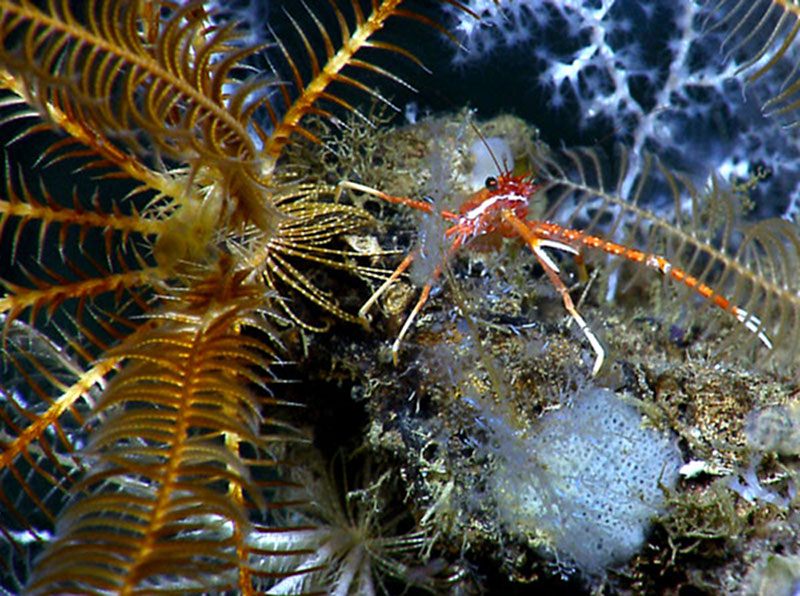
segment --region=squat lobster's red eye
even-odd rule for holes
[[[497,178],[489,176],[485,181],[485,186],[487,190],[493,191],[497,189],[498,187],[498,183]]]

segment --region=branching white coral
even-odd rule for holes
[[[576,121],[590,144],[602,138],[617,138],[629,146],[634,159],[645,150],[656,152],[665,162],[703,178],[725,166],[752,173],[762,166],[781,170],[781,180],[763,182],[763,200],[759,201],[759,216],[793,215],[799,178],[796,132],[781,128],[781,122],[763,116],[760,104],[783,91],[798,57],[790,50],[783,56],[784,68],[776,67],[750,87],[743,87],[741,70],[749,73],[763,66],[774,50],[749,63],[754,53],[736,45],[747,30],[730,37],[741,15],[725,20],[728,8],[690,1],[574,0],[516,0],[512,1],[472,0],[466,4],[481,17],[480,21],[451,10],[455,31],[468,51],[454,54],[456,64],[480,64],[489,59],[515,69],[509,85],[526,86],[532,102],[545,102],[541,118],[562,120],[568,128]],[[783,35],[777,35],[773,47],[783,42]],[[637,171],[636,163],[631,163],[631,175]]]

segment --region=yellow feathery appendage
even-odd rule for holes
[[[335,50],[331,35],[316,14],[304,3],[297,3],[297,9],[312,21],[313,39],[324,47],[324,61],[321,62],[312,44],[312,31],[306,31],[292,15],[293,5],[286,13],[300,44],[305,50],[311,75],[304,77],[293,54],[279,37],[273,34],[286,67],[289,81],[279,80],[275,84],[279,88],[285,111],[281,116],[273,109],[268,110],[273,126],[272,133],[266,141],[261,153],[266,168],[270,169],[294,133],[318,143],[320,139],[302,124],[303,117],[312,113],[331,118],[333,114],[321,104],[344,108],[369,121],[359,110],[342,96],[332,91],[331,87],[337,85],[363,92],[392,107],[391,102],[373,88],[358,79],[357,72],[369,72],[391,80],[401,85],[410,87],[403,79],[375,63],[355,56],[360,50],[369,49],[395,53],[422,67],[420,60],[407,49],[393,43],[376,39],[374,35],[382,29],[389,18],[395,15],[414,20],[434,28],[454,39],[448,32],[425,15],[401,8],[402,0],[371,1],[371,10],[367,15],[358,0],[340,3],[351,7],[353,24],[351,24],[337,3],[331,2],[332,15],[338,25],[337,35],[342,41],[339,49]],[[443,0],[465,11],[466,7],[454,0]]]
[[[340,319],[355,323],[360,319],[341,308],[330,293],[316,286],[300,269],[302,262],[354,272],[363,278],[386,279],[386,270],[358,264],[361,259],[386,254],[382,251],[366,253],[330,247],[331,241],[337,237],[362,232],[372,221],[372,217],[364,210],[354,206],[321,200],[335,195],[335,189],[324,185],[288,184],[275,197],[276,207],[283,216],[278,226],[278,233],[273,235],[262,234],[253,229],[245,252],[248,265],[260,273],[269,288],[279,291],[281,295],[290,296],[295,292]],[[290,319],[305,329],[319,331],[325,329],[305,322],[285,300],[278,303]]]
[[[54,106],[95,134],[112,139],[114,143],[147,157],[160,154],[191,166],[195,171],[207,167],[226,180],[227,186],[243,184],[237,177],[252,177],[255,144],[248,130],[247,116],[256,108],[245,99],[269,81],[243,82],[232,95],[226,87],[234,81],[231,71],[242,59],[260,48],[236,44],[238,36],[233,25],[212,31],[201,3],[189,3],[163,16],[169,2],[93,1],[76,5],[52,1],[41,9],[26,2],[3,1],[0,37],[7,43],[0,47],[0,62],[22,83],[27,101],[51,117]]]
[[[253,451],[257,468],[271,465],[261,427],[269,423],[263,408],[277,405],[266,385],[273,356],[268,346],[272,332],[262,314],[263,289],[241,284],[241,275],[229,279],[213,276],[191,287],[191,300],[154,314],[151,329],[127,340],[104,357],[121,363],[121,370],[100,397],[88,424],[96,426],[81,456],[91,469],[74,490],[72,502],[58,520],[54,540],[41,556],[28,590],[31,594],[76,593],[169,593],[175,591],[241,589],[245,593],[250,584],[246,543],[249,523],[248,502],[264,510],[264,495],[243,451]]]
[[[735,56],[741,61],[735,74],[741,74],[748,85],[773,72],[780,84],[777,93],[762,103],[762,109],[767,116],[785,117],[790,124],[798,124],[797,110],[800,106],[800,82],[796,68],[787,68],[784,63],[793,61],[792,54],[800,27],[800,7],[794,2],[786,0],[722,0],[714,4],[706,19],[708,29],[725,31],[724,49],[728,57]]]

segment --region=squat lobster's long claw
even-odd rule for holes
[[[592,370],[592,376],[596,376],[603,364],[605,355],[604,349],[595,335],[575,307],[567,288],[558,275],[559,268],[542,249],[547,248],[554,248],[568,252],[580,258],[580,251],[571,245],[558,241],[540,238],[528,228],[525,222],[507,210],[503,215],[504,219],[509,222],[529,246],[547,275],[551,283],[561,296],[565,308],[589,342],[595,353],[595,360]]]

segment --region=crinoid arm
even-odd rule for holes
[[[797,110],[800,105],[800,77],[797,70],[797,37],[800,30],[800,7],[795,3],[783,0],[723,0],[714,3],[706,17],[706,29],[712,31],[719,30],[725,35],[723,49],[727,59],[736,59],[738,64],[737,73],[743,75],[746,84],[750,85],[771,75],[778,81],[769,85],[771,96],[761,105],[765,114],[786,118],[789,123],[797,125],[798,117]]]
[[[436,29],[454,39],[452,35],[429,17],[401,6],[403,0],[372,0],[369,13],[364,10],[361,0],[330,1],[330,10],[339,30],[334,32],[329,31],[315,12],[305,2],[286,8],[285,12],[300,46],[305,49],[305,59],[310,71],[308,76],[303,75],[297,56],[288,49],[288,44],[273,32],[273,37],[279,49],[279,64],[274,65],[277,71],[285,70],[288,75],[277,83],[283,101],[282,114],[278,106],[267,106],[272,125],[272,131],[260,152],[264,170],[271,170],[285,145],[294,134],[319,143],[319,138],[302,123],[303,117],[313,113],[333,119],[332,108],[343,108],[358,115],[365,123],[370,121],[336,89],[340,87],[365,93],[397,110],[390,100],[373,87],[360,80],[359,74],[372,73],[406,87],[412,88],[407,82],[373,60],[362,57],[363,51],[368,49],[397,54],[422,67],[422,62],[405,47],[375,37],[391,17],[401,17],[407,21],[415,21]],[[305,30],[293,14],[294,9],[302,13],[311,22]],[[470,12],[463,4],[454,0],[442,0],[462,10]],[[333,41],[336,37],[342,40],[340,46],[336,51]],[[325,50],[318,53],[313,44],[317,44]]]
[[[90,424],[97,424],[81,454],[82,461],[91,462],[90,470],[73,489],[69,505],[57,521],[54,538],[38,559],[36,570],[27,587],[28,594],[128,592],[142,590],[158,593],[240,589],[242,593],[253,593],[248,541],[251,509],[266,511],[262,483],[266,469],[276,464],[268,455],[268,427],[287,435],[286,427],[268,412],[282,403],[269,393],[270,368],[276,359],[270,347],[271,330],[263,304],[263,288],[243,283],[243,276],[210,275],[193,286],[191,300],[160,309],[151,315],[151,326],[106,353],[103,360],[120,363],[120,370],[98,399]]]
[[[270,78],[243,80],[242,61],[262,48],[243,44],[239,30],[233,25],[213,29],[202,4],[194,1],[178,7],[166,2],[125,2],[114,0],[65,3],[52,0],[39,5],[13,0],[4,0],[0,5],[0,62],[8,74],[5,82],[54,125],[75,135],[92,148],[117,156],[115,162],[132,174],[135,167],[123,167],[126,151],[157,163],[164,157],[188,165],[194,174],[203,173],[220,180],[235,219],[257,221],[266,226],[264,208],[254,205],[261,181],[255,164],[258,124],[248,121],[252,113],[265,99],[261,90],[271,84]],[[102,148],[110,142],[114,149]]]

